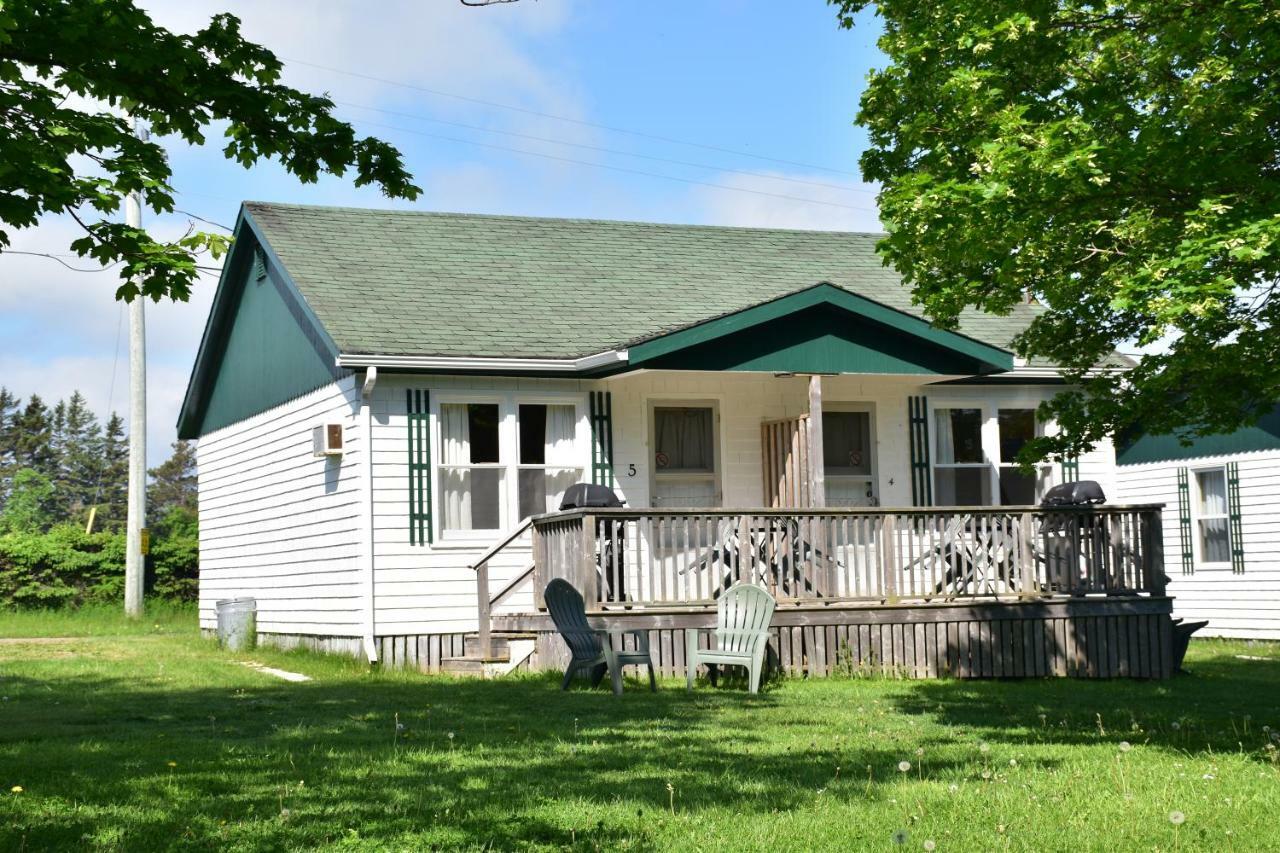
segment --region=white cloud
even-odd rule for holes
[[[807,174],[770,171],[755,175],[724,173],[707,180],[734,190],[698,186],[691,194],[691,201],[705,223],[719,225],[869,232],[882,232],[875,202],[876,185],[825,173]]]

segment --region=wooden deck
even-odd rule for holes
[[[552,577],[563,577],[584,593],[591,620],[600,627],[647,631],[657,665],[665,675],[683,674],[684,631],[713,625],[716,597],[735,582],[752,582],[768,588],[779,603],[773,622],[772,657],[785,671],[810,675],[881,673],[912,677],[1168,677],[1173,671],[1172,602],[1165,594],[1160,505],[1055,509],[1032,507],[822,510],[588,510],[550,514],[532,520],[534,564],[527,573],[493,594],[483,560],[477,565],[481,649],[491,631],[534,633],[539,639],[534,666],[556,667],[565,653],[537,594]],[[521,582],[533,585],[535,608],[528,612],[503,611],[503,601]]]

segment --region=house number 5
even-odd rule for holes
[[[634,463],[628,464],[628,476],[632,477],[636,476],[637,471]]]

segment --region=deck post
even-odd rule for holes
[[[579,573],[584,598],[592,609],[598,608],[601,603],[601,587],[595,574],[596,538],[596,516],[588,514],[582,517],[582,530],[580,562],[575,571]]]
[[[487,560],[476,566],[477,605],[478,619],[478,631],[479,653],[482,658],[487,659],[492,656],[491,631],[490,595],[489,586],[489,564]]]
[[[1145,526],[1147,539],[1144,550],[1147,556],[1147,585],[1152,596],[1166,596],[1166,578],[1164,570],[1162,519],[1162,513],[1158,510],[1149,510],[1144,513],[1147,521]]]
[[[810,491],[810,505],[819,508],[826,506],[824,463],[823,416],[822,399],[822,375],[815,374],[809,377],[809,430],[808,455]]]
[[[884,518],[882,531],[881,560],[883,575],[883,593],[886,600],[890,603],[896,602],[898,598],[898,589],[896,565],[897,537],[896,516],[888,513]]]
[[[1018,557],[1020,563],[1022,592],[1021,597],[1026,598],[1032,598],[1037,596],[1035,563],[1032,546],[1033,526],[1032,516],[1030,512],[1022,512],[1020,519],[1020,529]]]

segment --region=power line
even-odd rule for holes
[[[856,177],[860,177],[857,173],[821,165],[766,156],[729,148],[592,122],[468,96],[395,80],[388,79],[286,57],[279,57],[287,62],[360,79],[421,91],[431,94],[499,109],[503,109],[549,119],[672,144],[682,145],[765,161]]]
[[[365,125],[439,140],[538,157],[555,161],[598,168],[613,171],[730,191],[853,210],[877,212],[876,208],[846,204],[726,185],[624,167],[569,158],[472,140],[453,137],[373,122],[361,121]]]
[[[565,140],[491,128],[416,114],[342,101],[334,101],[341,106],[372,111],[395,116],[431,122],[466,129],[541,142],[578,148],[603,153],[630,157],[671,164],[756,177],[766,179],[832,189],[846,192],[876,195],[875,191],[810,180],[739,169],[711,164],[694,162],[574,142]]]

